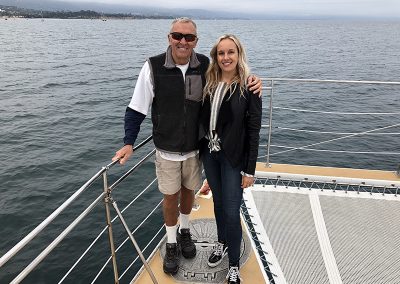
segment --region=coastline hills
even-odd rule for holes
[[[132,19],[167,19],[174,18],[174,16],[160,15],[156,15],[136,13],[102,13],[91,10],[67,11],[58,11],[38,10],[34,9],[22,8],[14,6],[8,6],[0,5],[0,18],[44,18],[67,19]]]
[[[143,18],[156,19],[169,19],[184,16],[190,17],[196,19],[249,19],[254,18],[247,14],[224,12],[199,9],[178,9],[155,7],[135,6],[120,4],[111,4],[90,2],[72,2],[52,0],[0,0],[0,17],[49,18],[77,19],[98,18],[145,19]]]
[[[243,10],[239,11],[231,10],[231,11],[208,8],[168,8],[136,5],[132,4],[105,3],[100,1],[94,2],[87,2],[87,0],[66,1],[60,0],[0,0],[0,17],[49,18],[76,19],[111,18],[132,19],[169,19],[184,16],[190,17],[194,19],[226,19],[230,20],[234,19],[271,20],[399,20],[400,16],[395,13],[383,12],[378,10],[376,14],[353,11],[327,11],[328,4],[325,5],[323,11],[304,10],[295,12],[288,10],[275,11],[271,10],[262,10],[247,12]]]

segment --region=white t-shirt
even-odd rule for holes
[[[132,109],[145,115],[147,115],[149,109],[153,101],[154,95],[154,91],[152,79],[151,74],[151,70],[148,62],[146,61],[141,70],[138,77],[132,97],[128,107]],[[158,150],[162,158],[173,161],[183,161],[196,155],[198,152],[198,150],[186,153],[173,153],[165,152]],[[184,65],[176,65],[182,72],[185,81],[185,74],[189,66],[189,62]]]

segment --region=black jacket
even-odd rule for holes
[[[248,174],[254,174],[255,170],[258,153],[259,139],[259,134],[261,126],[262,108],[262,102],[260,97],[249,91],[245,92],[244,96],[240,96],[239,86],[229,99],[229,90],[225,96],[219,112],[216,128],[218,136],[221,140],[221,147],[232,166],[235,167],[242,165],[242,170]],[[205,149],[209,149],[204,145],[208,145],[208,141],[205,137],[209,130],[209,126],[211,109],[210,99],[208,95],[203,104],[200,117],[200,139],[201,137],[200,156]]]

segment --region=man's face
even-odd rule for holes
[[[169,41],[169,45],[171,46],[173,58],[176,64],[183,65],[188,63],[193,50],[196,46],[198,40],[197,37],[193,41],[189,41],[191,38],[191,36],[184,37],[179,40],[174,38],[170,33],[168,37]],[[197,35],[196,30],[192,23],[188,23],[176,22],[171,29],[171,33],[176,33],[179,37],[179,34],[188,35]]]

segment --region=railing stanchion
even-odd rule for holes
[[[135,248],[145,267],[151,278],[153,283],[158,284],[158,283],[155,277],[142,252],[134,238],[131,232],[116,203],[114,200],[111,200],[112,204],[118,215],[125,229]]]
[[[272,119],[273,101],[273,94],[274,80],[270,80],[271,82],[270,96],[269,113],[269,129],[267,147],[267,157],[266,166],[269,167],[270,167],[270,147],[271,143],[272,127]]]
[[[109,202],[110,198],[110,191],[108,187],[107,170],[103,172],[103,181],[104,191],[106,194],[104,199],[105,205],[106,220],[107,224],[108,230],[109,241],[112,258],[114,277],[114,283],[117,284],[119,283],[118,267],[117,264],[115,247],[114,243],[112,226],[110,210]]]

